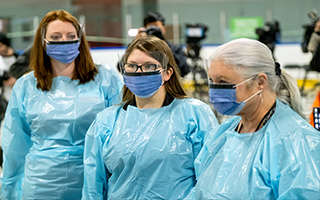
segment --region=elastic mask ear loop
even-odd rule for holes
[[[262,98],[261,95],[262,90],[260,90],[247,99],[242,102],[246,102],[253,98],[254,96],[260,93],[260,98]],[[251,80],[252,79],[256,77],[251,77],[253,78],[250,78],[239,83],[232,87],[235,88],[240,85],[246,82]]]
[[[165,81],[163,79],[161,86],[160,87],[167,81]],[[164,69],[163,69],[159,71],[160,73],[166,70]]]
[[[262,90],[260,90],[254,94],[250,97],[244,101],[242,102],[246,102],[253,98],[254,96],[260,93],[261,95]]]
[[[261,103],[263,103],[262,92],[260,92],[259,97],[260,95]],[[260,89],[260,91],[261,91],[261,90]]]

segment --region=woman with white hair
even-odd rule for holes
[[[320,195],[320,135],[306,120],[302,110],[299,91],[296,82],[288,73],[281,69],[279,64],[274,62],[271,52],[265,45],[255,40],[247,39],[236,39],[217,48],[211,58],[210,68],[208,74],[210,81],[209,97],[215,109],[222,114],[231,115],[237,115],[223,122],[210,138],[206,142],[195,162],[196,167],[197,183],[195,187],[188,197],[199,199],[318,199]]]

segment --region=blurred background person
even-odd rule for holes
[[[143,24],[144,22],[144,27],[138,29],[138,33],[136,37],[137,38],[148,35],[152,35],[157,37],[163,40],[167,43],[171,50],[173,54],[175,61],[179,67],[181,76],[183,77],[191,71],[189,66],[187,62],[187,57],[186,53],[185,53],[182,45],[176,45],[170,44],[167,40],[166,42],[165,36],[166,32],[165,19],[160,13],[151,11],[147,13],[148,14],[144,17]]]
[[[23,75],[32,70],[30,68],[29,66],[30,62],[30,55],[32,46],[31,45],[26,49],[25,49],[23,53],[17,57],[17,58],[13,64],[11,65],[10,66],[8,72],[8,79],[4,81],[4,84],[8,86],[13,87],[13,86],[17,80],[18,79]]]
[[[316,54],[315,53],[320,43],[320,18],[316,23],[314,29],[314,30],[310,38],[310,40],[308,44],[308,51],[312,53],[312,54]]]
[[[8,103],[7,98],[9,98],[11,94],[12,88],[18,78],[19,78],[24,74],[30,71],[29,63],[30,59],[30,48],[28,48],[23,54],[18,56],[14,63],[10,66],[8,72],[4,72],[4,76],[2,77],[1,82],[2,86],[0,87],[2,92],[0,96],[0,121],[1,125],[0,128],[2,126],[3,120],[7,106]],[[1,149],[0,147],[0,167],[2,170],[3,156],[2,147]],[[1,133],[2,129],[0,129],[0,144],[1,142],[2,135]],[[4,93],[6,94],[6,98],[4,97]],[[0,59],[2,59],[1,57],[0,55]]]
[[[0,70],[1,75],[6,71],[8,71],[10,66],[13,64],[18,56],[18,55],[11,46],[11,42],[10,41],[6,35],[0,32],[0,56],[2,57],[5,64],[5,66],[1,66],[1,72]]]
[[[0,74],[1,78],[0,87],[2,88],[3,96],[7,102],[10,98],[12,87],[11,85],[6,84],[6,80],[7,82],[9,78],[8,72],[10,67],[16,60],[18,56],[18,55],[11,46],[11,42],[10,41],[6,35],[2,33],[0,33],[0,55],[2,58],[4,62],[4,65],[1,65],[0,68]]]
[[[315,51],[315,47],[312,44],[313,48],[313,49],[309,50],[310,47],[308,47],[309,45],[310,39],[313,34],[314,33],[317,22],[319,19],[319,18],[316,12],[312,12],[312,11],[308,13],[308,16],[310,20],[311,21],[302,25],[302,26],[304,30],[303,39],[301,43],[301,46],[303,53],[307,53],[311,51]]]
[[[3,175],[1,182],[1,200],[24,199],[81,199],[83,180],[83,159],[84,141],[86,132],[97,113],[107,107],[120,102],[119,96],[123,83],[115,70],[108,66],[94,65],[85,36],[77,19],[64,10],[55,10],[46,14],[42,20],[36,32],[31,53],[30,67],[33,71],[21,77],[14,86],[11,98],[8,105],[2,132],[2,146],[4,154]]]
[[[308,45],[308,51],[312,53],[312,58],[309,65],[310,69],[315,71],[320,72],[320,20],[319,18],[315,25],[314,30],[314,31],[311,36]]]
[[[85,168],[85,178],[83,193],[83,199],[173,199],[183,199],[195,185],[194,160],[202,147],[205,135],[209,134],[219,125],[210,107],[199,100],[187,97],[180,83],[180,74],[169,47],[164,41],[152,36],[146,36],[135,40],[127,49],[123,58],[122,69],[124,81],[123,97],[121,105],[111,107],[98,114],[95,120],[89,129],[86,137],[84,162]]]
[[[195,162],[197,178],[197,183],[195,188],[188,198],[205,199],[221,199],[221,197],[228,199],[317,199],[320,195],[320,134],[307,122],[301,106],[300,94],[295,80],[273,60],[271,51],[267,46],[255,40],[247,39],[236,39],[217,48],[211,58],[211,62],[208,74],[211,82],[209,92],[210,100],[216,110],[222,114],[231,115],[238,115],[225,120],[206,142]]]

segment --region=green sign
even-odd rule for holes
[[[246,38],[257,39],[257,35],[255,32],[256,28],[261,27],[263,27],[263,19],[260,17],[242,17],[238,18],[231,18],[230,22],[230,26],[231,36],[233,39],[238,38]]]

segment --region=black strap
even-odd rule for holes
[[[261,125],[262,128],[268,121],[274,113],[275,111],[276,105],[276,101],[269,110],[264,116],[259,123],[255,131],[255,132],[259,130]],[[236,126],[236,131],[239,133],[241,131],[242,127],[242,123],[241,122],[241,126],[240,123],[239,123],[237,127]],[[240,128],[238,128],[239,126],[240,125]]]

